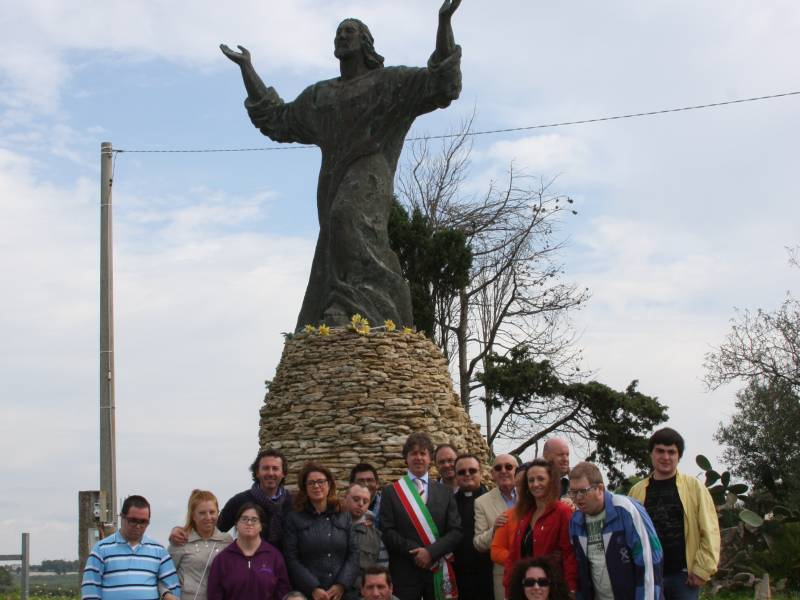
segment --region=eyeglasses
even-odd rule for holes
[[[316,480],[307,480],[306,485],[308,487],[322,487],[329,483],[327,479],[318,479]]]
[[[474,468],[469,468],[467,469],[462,469],[457,471],[457,475],[460,476],[474,475],[478,473],[480,469]]]
[[[550,582],[548,578],[523,578],[522,584],[524,588],[539,586],[537,587],[545,588],[550,586]]]
[[[150,521],[147,519],[130,518],[126,516],[123,516],[128,524],[139,527],[144,527],[148,526]]]
[[[568,494],[570,498],[575,499],[582,498],[592,490],[597,488],[598,484],[593,484],[585,488],[575,490],[571,489],[568,490]]]
[[[499,463],[501,464],[496,464],[493,466],[493,470],[497,472],[500,472],[504,470],[508,471],[512,471],[516,468],[514,464],[508,463]]]
[[[239,523],[252,525],[256,524],[260,522],[260,518],[258,517],[253,517],[241,516],[238,521]]]

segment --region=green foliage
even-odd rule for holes
[[[49,576],[38,575],[34,570],[30,576],[30,600],[77,600],[80,596],[80,577],[77,573]],[[18,574],[12,574],[13,586],[5,591],[0,590],[0,600],[20,600],[20,578]]]
[[[768,540],[767,547],[757,550],[753,554],[752,559],[753,563],[765,572],[769,572],[772,581],[777,582],[785,579],[787,588],[795,591],[800,590],[800,523],[786,523],[772,527],[767,523],[769,531],[766,535]]]
[[[72,572],[77,572],[79,569],[79,560],[73,560],[70,561],[61,559],[56,559],[52,560],[43,560],[36,570],[54,572],[58,574],[64,574]]]
[[[467,287],[472,260],[472,254],[463,231],[451,228],[434,228],[420,210],[415,208],[410,216],[405,209],[395,198],[389,221],[389,231],[390,245],[398,257],[403,275],[410,286],[414,324],[420,330],[432,335],[437,303],[448,302],[463,288]]]
[[[769,491],[778,502],[800,508],[800,434],[800,398],[790,385],[782,382],[772,382],[762,383],[753,379],[746,388],[737,394],[736,411],[728,424],[721,424],[715,436],[716,440],[725,446],[722,459],[730,466],[733,473],[750,481],[758,488]]]
[[[700,468],[705,471],[705,485],[708,489],[716,506],[728,505],[729,508],[736,499],[743,500],[745,499],[743,495],[748,491],[748,485],[739,483],[730,485],[731,475],[729,471],[725,471],[720,473],[713,469],[708,458],[703,455],[697,455],[695,461]]]
[[[11,574],[9,570],[4,567],[0,567],[0,592],[4,592],[10,589],[13,583]]]
[[[639,473],[645,473],[649,467],[647,452],[647,437],[654,427],[667,419],[667,408],[652,397],[639,392],[635,380],[622,392],[596,381],[584,382],[568,382],[563,380],[548,360],[536,361],[524,344],[511,349],[506,356],[490,355],[487,360],[485,370],[477,377],[487,390],[487,399],[516,421],[519,428],[530,422],[539,428],[539,434],[531,437],[534,442],[556,431],[571,431],[594,443],[597,448],[588,459],[598,462],[608,469],[610,488],[620,483],[626,478],[616,465],[633,462]]]
[[[759,527],[764,524],[764,520],[762,517],[748,509],[742,509],[739,513],[739,517],[741,521],[748,525],[752,527]]]
[[[722,538],[722,553],[718,572],[714,577],[713,586],[714,590],[732,590],[744,587],[753,587],[765,573],[769,573],[772,582],[795,589],[800,585],[800,539],[798,527],[800,523],[800,511],[775,504],[771,494],[756,490],[747,495],[748,486],[741,483],[731,483],[731,472],[717,473],[705,456],[697,455],[696,464],[705,470],[706,485],[714,500],[719,515]]]
[[[711,464],[708,458],[703,455],[696,455],[696,464],[703,470],[708,472],[712,470]]]

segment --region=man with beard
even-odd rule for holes
[[[282,452],[273,448],[268,448],[259,452],[250,467],[253,483],[250,489],[240,492],[228,500],[220,512],[217,526],[221,532],[227,531],[235,525],[235,517],[240,507],[248,502],[253,502],[263,509],[267,518],[262,528],[261,535],[262,539],[282,550],[282,526],[283,514],[291,511],[291,494],[283,487],[289,464]],[[187,536],[183,527],[177,526],[172,529],[169,540],[176,546],[184,545],[187,541]]]

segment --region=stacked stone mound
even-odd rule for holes
[[[436,443],[449,442],[459,450],[475,453],[483,464],[489,464],[489,449],[477,425],[473,423],[454,393],[447,363],[439,349],[423,335],[414,333],[386,332],[363,335],[341,331],[326,336],[314,334],[297,336],[287,341],[278,367],[260,412],[260,446],[281,448],[289,460],[289,472],[296,474],[306,460],[316,460],[330,468],[339,481],[346,481],[351,467],[359,462],[369,462],[376,467],[385,482],[403,475],[406,469],[401,450],[406,437],[414,431],[426,431]]]

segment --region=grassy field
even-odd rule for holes
[[[74,600],[80,597],[80,576],[76,573],[64,575],[39,575],[31,572],[30,579],[30,600]],[[16,588],[9,592],[0,593],[0,600],[19,600],[19,575],[13,575],[13,582]]]

